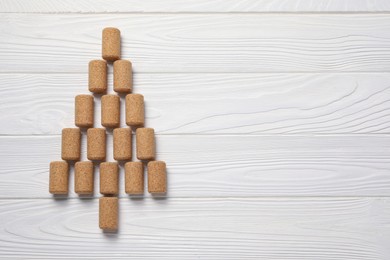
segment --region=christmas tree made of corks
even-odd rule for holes
[[[99,199],[99,227],[104,230],[118,230],[118,204],[119,182],[119,166],[124,164],[125,180],[125,192],[130,195],[142,195],[144,191],[144,165],[146,166],[148,175],[148,191],[154,195],[165,195],[167,190],[166,177],[166,164],[162,161],[155,161],[156,155],[154,128],[144,128],[144,95],[132,93],[133,82],[132,77],[132,65],[130,61],[121,59],[121,36],[118,28],[103,28],[102,37],[102,60],[93,60],[89,62],[89,91],[97,95],[101,95],[101,125],[105,128],[94,128],[94,94],[83,94],[75,96],[75,122],[76,128],[63,128],[62,133],[61,157],[63,161],[54,161],[50,163],[50,169],[49,192],[53,194],[68,194],[69,169],[74,166],[74,191],[80,195],[94,195],[94,165],[99,166],[100,193],[104,196]],[[113,133],[113,156],[116,162],[106,162],[106,133]],[[88,161],[80,161],[81,147],[81,137],[82,133],[81,129],[87,129],[87,155]],[[117,94],[107,94],[107,65],[113,62],[113,89]],[[118,94],[126,94],[125,102],[126,124],[130,127],[120,128],[120,106],[121,98]],[[132,161],[132,142],[133,131],[135,132],[136,144],[136,156],[139,161]]]

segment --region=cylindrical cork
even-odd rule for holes
[[[84,161],[80,162],[75,163],[75,186],[74,186],[76,194],[93,194],[94,188],[93,163],[90,161]]]
[[[166,166],[165,162],[161,161],[152,161],[147,164],[148,171],[148,189],[149,193],[166,193],[166,185],[167,179],[166,170]]]
[[[80,129],[78,128],[64,128],[62,131],[62,159],[65,160],[79,160],[80,158],[81,133]]]
[[[111,128],[119,127],[120,123],[120,97],[116,95],[103,95],[101,99],[101,124],[106,127]]]
[[[125,192],[128,194],[143,194],[144,192],[144,171],[142,162],[127,162],[125,165]]]
[[[100,229],[111,231],[114,231],[118,229],[118,198],[116,197],[101,197],[99,200],[99,225]]]
[[[116,28],[107,27],[109,28],[104,28],[102,34],[102,58],[108,61],[114,61],[120,59],[121,53],[121,43],[120,30]]]
[[[113,130],[113,156],[115,160],[131,160],[132,158],[132,134],[131,129],[127,128],[117,128]]]
[[[137,158],[140,160],[154,160],[155,158],[155,140],[154,129],[150,128],[138,128],[136,131],[136,144]]]
[[[104,128],[89,128],[87,131],[87,158],[90,160],[105,160],[106,156],[106,133]]]
[[[92,95],[77,95],[75,98],[75,125],[79,127],[93,127],[94,121],[94,99]]]
[[[114,75],[113,79],[114,91],[121,93],[130,93],[132,90],[132,65],[130,61],[126,60],[118,60],[114,62]]]
[[[119,186],[119,171],[118,164],[115,162],[105,162],[100,164],[100,193],[106,195],[116,195],[118,194]]]
[[[144,126],[144,99],[143,95],[139,94],[128,94],[125,101],[126,103],[126,124],[130,126],[135,126],[140,127]]]
[[[52,194],[67,194],[68,192],[68,188],[69,170],[68,163],[64,161],[55,161],[50,163],[50,167],[49,186],[49,192]]]
[[[94,93],[105,93],[107,90],[107,62],[104,60],[93,60],[89,62],[89,91],[90,91]]]

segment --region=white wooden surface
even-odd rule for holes
[[[144,1],[40,0],[0,0],[0,259],[255,259],[390,260],[390,2],[386,0],[321,0],[317,1],[285,0]],[[147,125],[156,129],[158,158],[167,162],[169,192],[166,198],[145,197],[137,199],[126,196],[121,185],[120,214],[120,231],[115,234],[102,233],[97,226],[98,195],[81,199],[72,191],[67,198],[54,198],[48,194],[48,162],[60,159],[60,130],[73,125],[73,101],[76,94],[87,93],[87,62],[99,58],[101,28],[116,25],[123,33],[123,57],[134,62],[135,92],[145,94]],[[96,121],[99,125],[99,96],[96,96]],[[108,159],[113,160],[109,136]],[[96,174],[95,185],[99,184]]]

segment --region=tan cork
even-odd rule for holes
[[[108,61],[114,61],[120,59],[121,53],[121,43],[120,30],[116,28],[108,27],[109,28],[104,28],[102,34],[102,58]]]
[[[115,162],[105,162],[100,164],[100,193],[106,195],[116,195],[118,194],[119,186],[119,171],[118,164]]]
[[[93,60],[89,62],[89,82],[88,80],[89,87],[89,91],[93,92],[94,93],[105,93],[107,90],[107,62],[104,60]]]
[[[106,156],[106,133],[104,128],[89,128],[87,131],[87,158],[90,160],[105,160]]]
[[[81,133],[80,129],[78,128],[64,128],[62,131],[62,156],[61,156],[63,160],[79,160],[80,158]]]
[[[120,123],[120,97],[116,95],[103,95],[101,99],[101,124],[106,127],[108,128],[112,128],[119,127]]]
[[[130,126],[136,126],[140,127],[144,126],[144,99],[143,95],[139,94],[128,94],[125,101],[126,103],[126,124]]]
[[[152,161],[147,164],[148,172],[148,189],[149,193],[166,193],[167,189],[166,184],[167,183],[166,166],[165,162],[161,161]]]
[[[49,189],[50,194],[67,194],[68,192],[68,188],[69,170],[68,163],[64,161],[54,161],[50,163]]]
[[[99,227],[104,230],[110,231],[114,231],[118,229],[118,198],[116,197],[101,197],[99,200]]]
[[[76,194],[93,194],[94,188],[93,163],[90,161],[84,161],[80,162],[75,163],[75,186],[74,186]]]
[[[114,91],[118,92],[119,93],[130,93],[132,90],[133,79],[132,78],[132,65],[130,61],[126,60],[118,60],[114,62],[113,67],[114,76],[113,79]]]
[[[155,158],[155,140],[154,129],[150,128],[138,128],[136,131],[136,144],[137,158],[140,160],[154,160]]]
[[[128,194],[143,194],[144,192],[144,171],[142,162],[127,162],[125,165],[125,192]]]
[[[132,158],[132,134],[131,129],[127,128],[117,128],[113,130],[113,155],[114,159],[119,161],[126,160],[131,160]]]
[[[94,97],[91,95],[77,95],[75,98],[75,124],[76,126],[86,128],[93,127],[94,121]]]

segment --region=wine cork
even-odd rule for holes
[[[119,127],[120,123],[120,97],[116,95],[103,95],[101,99],[101,124],[106,127],[111,128]]]
[[[64,161],[54,161],[50,163],[49,189],[50,194],[67,194],[68,192],[68,188],[69,170],[68,163]]]
[[[75,98],[75,125],[79,127],[93,127],[94,121],[94,99],[92,95],[77,95]]]
[[[116,195],[118,194],[119,186],[119,176],[118,170],[119,172],[118,164],[115,162],[105,162],[100,164],[100,193],[106,195]]]
[[[90,160],[105,160],[106,156],[106,133],[104,128],[89,128],[87,131],[87,158]]]
[[[102,58],[108,61],[114,61],[120,59],[121,53],[121,41],[120,32],[121,31],[116,28],[108,27],[109,28],[104,28],[102,34]]]
[[[161,161],[152,161],[147,164],[148,171],[148,189],[149,193],[166,193],[166,178],[167,180],[166,171],[166,166],[165,162]]]
[[[107,62],[104,60],[93,60],[89,62],[89,91],[90,91],[94,93],[105,93],[107,90]]]
[[[111,231],[114,231],[118,229],[118,198],[116,197],[101,197],[99,200],[99,225],[100,229]]]
[[[143,95],[139,94],[128,94],[125,101],[126,103],[126,124],[130,126],[136,126],[140,127],[144,126],[144,99]]]
[[[132,134],[131,129],[127,128],[117,128],[113,130],[113,155],[115,160],[131,160],[132,158]]]
[[[65,160],[79,160],[80,158],[80,152],[81,136],[81,132],[79,128],[64,128],[62,131],[62,159]]]
[[[155,158],[155,142],[154,129],[150,128],[138,128],[136,131],[136,144],[137,158],[140,160],[154,160]]]
[[[126,60],[118,60],[114,62],[113,66],[114,72],[113,83],[114,87],[114,91],[121,93],[130,93],[132,90],[132,65],[130,61]]]
[[[84,161],[80,162],[75,163],[75,192],[78,194],[93,194],[94,186],[93,167],[93,163],[90,161]]]
[[[144,171],[142,162],[127,162],[125,165],[125,192],[128,194],[143,194],[144,192]]]

